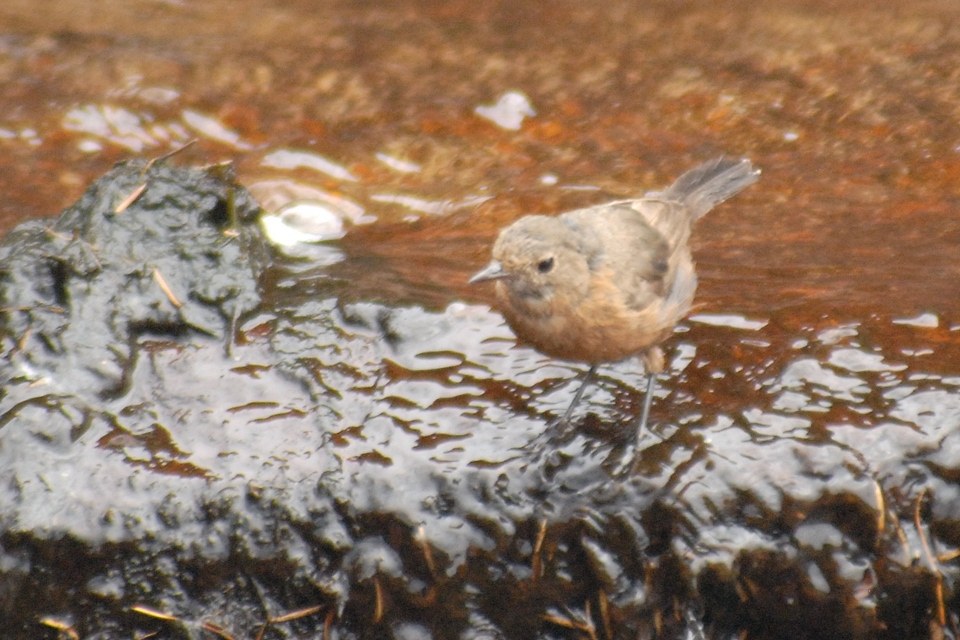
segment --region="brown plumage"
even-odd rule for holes
[[[720,203],[755,182],[760,174],[749,161],[717,158],[685,173],[666,190],[637,199],[618,201],[551,216],[527,215],[502,230],[493,248],[493,261],[469,281],[495,280],[498,307],[519,339],[551,357],[587,363],[591,366],[563,419],[567,421],[598,365],[639,355],[650,377],[639,429],[645,428],[655,377],[665,366],[660,345],[689,310],[698,284],[688,243],[693,222]]]

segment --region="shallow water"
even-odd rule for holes
[[[200,5],[135,1],[103,11],[82,3],[58,2],[39,17],[30,2],[9,2],[0,9],[0,73],[5,89],[0,96],[0,229],[60,211],[118,159],[163,155],[197,139],[175,157],[184,165],[233,161],[240,179],[269,210],[304,200],[323,205],[344,237],[279,265],[264,279],[265,315],[242,326],[256,352],[268,335],[280,353],[299,353],[315,341],[330,352],[295,361],[309,393],[287,388],[236,410],[266,423],[316,411],[318,389],[336,390],[340,400],[321,403],[336,419],[333,441],[346,476],[391,482],[391,463],[401,460],[413,485],[384,500],[401,513],[419,514],[430,474],[517,472],[516,456],[567,405],[581,367],[545,358],[515,343],[490,304],[490,291],[465,282],[485,261],[497,229],[525,212],[552,212],[661,188],[687,167],[718,154],[745,155],[764,170],[760,182],[705,217],[694,232],[694,250],[701,282],[695,310],[667,345],[670,365],[653,404],[654,427],[635,468],[651,485],[675,491],[679,516],[691,528],[676,554],[719,566],[735,565],[739,550],[772,545],[780,528],[810,554],[808,584],[868,582],[859,548],[921,558],[923,533],[910,522],[922,502],[934,523],[935,554],[947,555],[960,544],[954,484],[960,419],[960,133],[960,5],[944,2],[887,2],[882,10],[839,2],[795,1],[757,11],[753,3],[605,3],[603,10],[573,2],[468,2],[308,3],[205,2]],[[574,486],[596,466],[611,468],[641,401],[642,370],[630,362],[605,367],[580,410],[581,435],[557,446]],[[199,468],[223,452],[191,441],[168,446],[194,453]],[[246,378],[268,356],[256,353],[236,375]],[[342,325],[313,324],[310,303]],[[454,558],[464,540],[432,541]],[[741,566],[745,591],[763,568]],[[720,527],[717,514],[740,513],[740,524]],[[309,454],[293,474],[309,478]],[[126,449],[130,465],[142,464],[135,447]],[[238,467],[257,474],[255,456]],[[898,522],[876,524],[876,511]],[[484,545],[482,526],[470,541]]]

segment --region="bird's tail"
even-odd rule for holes
[[[695,220],[705,214],[720,203],[733,196],[758,180],[760,173],[747,159],[729,159],[720,157],[697,166],[682,175],[660,196],[667,199],[679,201],[686,205],[691,214],[691,219]]]

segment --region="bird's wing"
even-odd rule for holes
[[[659,297],[664,296],[666,289],[664,278],[669,268],[670,246],[665,237],[631,206],[632,202],[628,201],[573,211],[560,216],[564,223],[573,230],[581,245],[579,249],[588,257],[588,263],[592,272],[608,274],[615,279],[623,296],[623,303],[630,308],[642,309]]]
[[[691,230],[691,216],[687,208],[679,201],[664,199],[657,197],[647,197],[618,203],[619,206],[627,207],[638,214],[654,229],[660,233],[670,247],[671,252],[675,249],[684,247],[688,242]]]

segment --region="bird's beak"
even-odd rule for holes
[[[479,282],[504,278],[508,275],[504,270],[500,262],[495,260],[483,269],[471,277],[468,282],[472,284]]]

